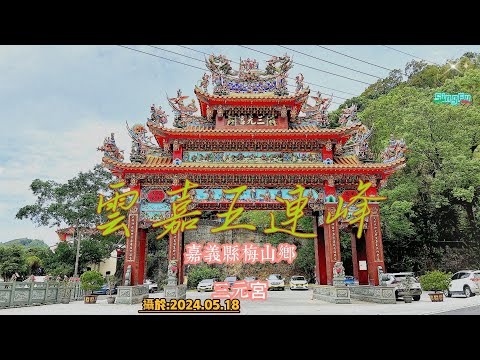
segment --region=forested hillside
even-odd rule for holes
[[[372,149],[378,154],[386,145],[391,133],[397,138],[404,138],[408,146],[407,166],[389,179],[389,184],[380,192],[389,199],[381,203],[382,225],[386,266],[389,271],[423,271],[434,268],[456,271],[462,268],[480,268],[479,200],[480,188],[480,55],[468,53],[454,63],[455,69],[449,63],[441,67],[414,62],[407,64],[406,71],[407,79],[402,82],[400,71],[394,72],[387,78],[371,86],[360,96],[344,103],[340,109],[356,102],[359,106],[359,117],[365,125],[375,127],[375,134],[371,142]],[[436,92],[456,93],[463,92],[473,95],[473,104],[434,104],[433,99]],[[331,117],[335,120],[341,110],[337,110]]]

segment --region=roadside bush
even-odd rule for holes
[[[87,292],[87,294],[91,294],[91,292],[95,290],[99,290],[103,285],[105,282],[105,280],[101,273],[100,273],[96,271],[87,271],[80,276],[81,284],[81,288]]]
[[[439,291],[447,290],[451,281],[452,273],[446,273],[439,271],[431,271],[420,277],[420,282],[421,286],[424,291],[435,291],[435,293]]]

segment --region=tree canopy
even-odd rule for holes
[[[404,138],[408,146],[407,166],[389,179],[389,184],[379,193],[389,199],[381,203],[383,237],[387,268],[400,271],[410,270],[423,271],[433,268],[442,268],[446,270],[459,270],[449,268],[448,258],[452,253],[446,246],[477,253],[477,257],[465,256],[465,267],[480,267],[479,251],[480,247],[479,230],[480,163],[478,153],[480,142],[480,63],[478,54],[471,54],[456,61],[456,69],[452,69],[449,64],[438,66],[419,64],[407,64],[408,79],[377,98],[365,102],[359,117],[366,126],[375,126],[375,134],[370,143],[372,149],[378,154],[385,147],[391,132],[398,138]],[[453,106],[449,104],[433,104],[433,96],[437,91],[453,94],[461,92],[472,94],[473,104]],[[361,97],[369,97],[368,88]]]

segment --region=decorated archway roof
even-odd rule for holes
[[[162,137],[183,138],[192,136],[197,137],[211,136],[214,137],[232,137],[232,135],[243,136],[249,138],[253,136],[265,136],[276,137],[283,136],[305,138],[305,136],[319,138],[331,138],[331,139],[343,137],[348,135],[352,132],[359,129],[362,125],[361,123],[356,123],[346,127],[330,128],[318,128],[317,126],[309,125],[293,128],[283,129],[269,128],[249,129],[241,128],[237,129],[233,128],[208,128],[201,126],[188,126],[184,128],[166,128],[148,121],[147,125],[154,135]]]
[[[299,113],[302,107],[307,100],[310,90],[306,88],[294,94],[278,95],[273,92],[255,93],[238,93],[234,92],[224,95],[210,94],[196,86],[194,91],[200,104],[200,109],[202,116],[206,116],[207,106],[222,105],[239,106],[243,105],[260,106],[280,106],[284,105],[289,107],[289,109],[295,107],[297,112]]]
[[[131,128],[126,126],[132,140],[131,163],[125,163],[123,153],[115,144],[114,134],[106,138],[102,147],[97,148],[104,153],[103,162],[116,176],[123,177],[137,173],[154,174],[161,177],[161,173],[199,173],[214,177],[225,174],[271,174],[275,177],[286,174],[293,174],[292,178],[306,174],[310,177],[315,177],[317,173],[324,177],[344,175],[350,179],[356,179],[359,174],[375,175],[382,181],[405,165],[406,146],[404,141],[395,139],[392,133],[387,149],[381,153],[382,164],[373,162],[375,157],[368,143],[374,129],[363,125],[357,115],[356,104],[344,109],[338,120],[339,126],[332,129],[327,111],[332,101],[332,97],[325,97],[319,92],[314,96],[310,96],[310,89],[304,85],[302,74],[297,74],[295,90],[289,93],[287,86],[288,72],[292,67],[293,63],[288,55],[269,59],[263,71],[256,60],[247,59],[241,60],[239,69],[234,71],[227,57],[211,55],[205,63],[212,75],[204,74],[199,85],[194,87],[199,106],[179,89],[175,97],[167,96],[167,100],[174,112],[173,127],[165,127],[169,119],[161,107],[151,106],[147,126],[136,124]],[[310,97],[314,100],[315,104],[307,104]],[[147,127],[153,136],[147,137]],[[208,91],[211,79],[212,93]],[[154,136],[157,144],[151,142]]]
[[[279,172],[283,173],[289,170],[298,172],[305,171],[317,171],[325,173],[335,173],[341,171],[345,171],[362,172],[371,170],[378,171],[390,171],[396,169],[404,164],[405,159],[401,158],[388,163],[361,163],[354,157],[350,157],[337,159],[333,164],[315,163],[298,164],[296,163],[290,164],[248,163],[192,163],[184,162],[178,165],[174,165],[170,158],[149,156],[145,163],[125,163],[105,157],[102,159],[104,163],[121,171],[167,171],[180,172],[184,170],[237,171],[235,170],[243,171],[248,170],[259,171],[257,170]]]

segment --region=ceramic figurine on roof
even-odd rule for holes
[[[119,149],[116,145],[114,137],[114,133],[111,133],[111,136],[104,139],[104,143],[102,147],[98,147],[97,149],[98,151],[102,151],[104,152],[104,156],[112,159],[115,160],[122,162],[124,159],[123,152],[125,151]]]
[[[315,105],[309,105],[306,101],[304,104],[302,109],[306,116],[298,116],[296,122],[292,117],[292,123],[296,126],[301,125],[299,126],[313,125],[321,127],[327,127],[330,123],[328,117],[327,111],[332,101],[332,97],[328,98],[322,98],[322,94],[319,92],[317,92],[317,96],[311,96],[311,98],[315,100]]]
[[[343,109],[342,115],[340,117],[338,123],[339,121],[340,126],[344,126],[348,127],[360,121],[357,118],[357,105],[353,104],[348,108]]]
[[[126,125],[129,135],[132,140],[132,146],[131,150],[130,159],[132,162],[141,163],[145,162],[147,155],[162,156],[167,154],[164,149],[162,149],[151,141],[152,136],[146,138],[147,130],[144,126],[140,124],[135,124],[131,129],[129,126],[127,121]]]
[[[360,160],[372,161],[374,156],[369,147],[368,141],[372,134],[373,134],[374,128],[370,129],[364,125],[360,125],[362,126],[343,144],[338,144],[335,148],[335,156],[356,156]]]
[[[301,73],[297,75],[295,79],[296,83],[296,88],[295,93],[297,93],[304,89],[304,77]]]
[[[209,75],[206,73],[204,73],[204,74],[201,81],[200,86],[206,93],[208,89],[209,79]]]
[[[403,157],[405,152],[406,152],[406,145],[404,140],[403,139],[397,140],[395,139],[393,134],[392,133],[389,142],[389,144],[383,152],[382,151],[381,158],[385,164],[394,161]]]
[[[149,120],[155,124],[162,126],[167,123],[168,119],[167,118],[168,115],[163,111],[161,106],[160,105],[157,109],[154,104],[152,104],[151,109],[151,116]]]
[[[208,122],[208,120],[202,117],[192,115],[198,110],[194,99],[192,99],[191,103],[187,105],[184,104],[184,100],[188,99],[188,96],[183,96],[180,88],[177,92],[177,97],[173,98],[167,98],[167,99],[174,112],[175,117],[173,124],[174,127],[183,128],[191,124],[203,124]]]
[[[237,93],[258,93],[273,92],[278,96],[288,95],[287,87],[287,72],[292,66],[292,62],[288,55],[281,57],[273,57],[267,61],[267,66],[265,71],[259,70],[259,64],[256,60],[248,59],[240,60],[239,70],[237,71],[232,69],[229,59],[222,55],[217,56],[211,55],[206,63],[207,68],[212,72],[213,93],[216,95],[227,95],[232,92]]]

